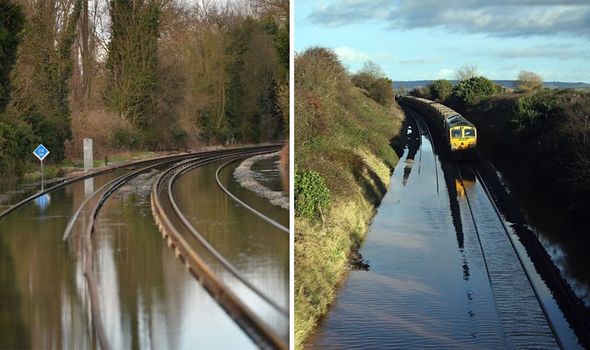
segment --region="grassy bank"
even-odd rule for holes
[[[296,190],[295,249],[295,344],[297,349],[303,348],[303,344],[334,299],[337,286],[350,266],[351,254],[363,239],[371,219],[387,188],[392,170],[398,159],[389,142],[401,129],[402,111],[391,101],[380,104],[368,97],[367,91],[354,86],[349,75],[331,51],[313,47],[295,58],[295,104]],[[302,208],[308,208],[315,192],[323,199],[317,209],[301,213]]]
[[[536,92],[499,94],[484,98],[469,104],[455,104],[453,107],[471,119],[478,128],[479,134],[479,146],[494,162],[510,181],[534,191],[543,191],[548,199],[544,205],[555,210],[563,211],[574,231],[583,232],[587,218],[590,214],[590,208],[587,204],[590,199],[590,126],[586,131],[586,140],[584,140],[585,116],[590,114],[590,94],[573,90],[542,90]],[[585,240],[590,240],[586,235]]]

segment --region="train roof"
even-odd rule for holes
[[[455,114],[445,119],[446,124],[451,127],[454,126],[466,126],[475,127],[475,126],[461,115],[459,114]]]

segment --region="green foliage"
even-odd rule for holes
[[[488,79],[479,75],[478,77],[472,77],[468,79],[460,81],[458,84],[453,87],[452,92],[453,96],[459,100],[464,103],[472,103],[478,98],[493,95],[496,91],[496,87],[494,83]]]
[[[453,87],[452,83],[448,80],[444,79],[440,79],[434,81],[428,85],[429,93],[430,91],[430,98],[437,101],[441,102],[447,99],[451,95]]]
[[[11,176],[19,176],[25,169],[26,163],[25,159],[31,159],[31,153],[35,146],[37,140],[31,129],[25,123],[17,123],[13,121],[0,121],[0,149],[3,151],[0,154],[0,174]],[[0,114],[0,120],[2,120],[2,116]]]
[[[547,118],[552,114],[556,112],[557,102],[554,95],[549,91],[546,91],[531,95],[519,97],[515,102],[513,108],[513,115],[512,124],[515,129],[520,130],[533,127],[538,127],[545,123]]]
[[[19,117],[29,125],[36,138],[41,142],[49,149],[51,153],[47,160],[53,162],[57,162],[63,160],[65,156],[64,151],[64,142],[70,138],[71,138],[71,129],[69,115],[60,114],[58,111],[53,115],[44,115],[34,106],[27,111],[21,113]]]
[[[376,204],[380,201],[385,192],[393,167],[397,159],[389,142],[399,130],[401,122],[395,105],[386,107],[368,97],[371,83],[360,89],[354,86],[351,78],[332,50],[315,46],[295,56],[295,145],[296,149],[295,196],[296,226],[295,243],[297,286],[295,293],[295,348],[299,350],[317,321],[327,310],[335,295],[335,288],[346,268],[351,248],[362,239]],[[370,83],[382,79],[384,90],[392,90],[391,82],[379,76]],[[320,203],[326,203],[322,223],[318,218]]]
[[[111,139],[110,137],[111,146],[116,149],[130,150],[134,150],[138,149],[141,143],[141,135],[136,131],[130,128],[116,128],[118,129],[112,130]]]
[[[298,171],[296,168],[294,182],[295,206],[295,215],[305,217],[311,219],[315,218],[319,214],[330,206],[331,200],[330,192],[326,185],[324,178],[319,173],[310,170],[306,171]]]
[[[0,0],[0,113],[5,109],[10,97],[10,74],[16,59],[17,48],[20,38],[20,33],[24,26],[25,18],[20,6],[10,0]]]
[[[26,139],[44,143],[50,150],[49,162],[58,162],[63,160],[65,143],[72,135],[69,105],[69,81],[72,71],[72,60],[71,51],[76,35],[77,22],[81,12],[82,2],[79,0],[73,3],[73,8],[59,20],[55,18],[55,9],[50,2],[37,2],[32,4],[30,18],[26,24],[23,37],[19,47],[19,54],[13,74],[15,75],[14,86],[18,99],[13,96],[5,117],[17,130],[30,131],[34,134]],[[19,146],[26,147],[22,152],[29,155],[32,149],[28,144],[20,142]],[[21,161],[30,157],[16,159]],[[21,127],[26,123],[28,127]]]
[[[160,5],[155,1],[149,1],[132,2],[128,0],[113,0],[111,4],[111,38],[109,45],[107,66],[110,72],[109,86],[105,94],[108,104],[112,110],[124,117],[134,126],[144,130],[150,127],[156,113],[157,97],[159,85],[158,76],[158,41],[160,30],[160,20],[161,12]]]
[[[282,133],[284,127],[282,113],[278,96],[279,62],[273,38],[268,34],[268,23],[260,22],[252,18],[246,18],[244,21],[234,26],[228,33],[228,44],[226,51],[230,59],[227,71],[227,77],[228,81],[225,92],[226,101],[225,106],[225,128],[224,133],[226,142],[257,142],[277,139]]]

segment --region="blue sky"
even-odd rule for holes
[[[367,59],[378,63],[393,80],[454,79],[456,69],[466,65],[474,65],[482,75],[492,79],[515,79],[521,70],[528,70],[537,73],[546,81],[590,82],[590,0],[366,0],[295,0],[295,51],[300,52],[313,45],[333,48],[344,64],[352,71],[358,70]]]

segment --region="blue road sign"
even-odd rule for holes
[[[43,161],[47,156],[50,153],[48,149],[44,147],[41,143],[34,151],[33,154],[41,161]]]

